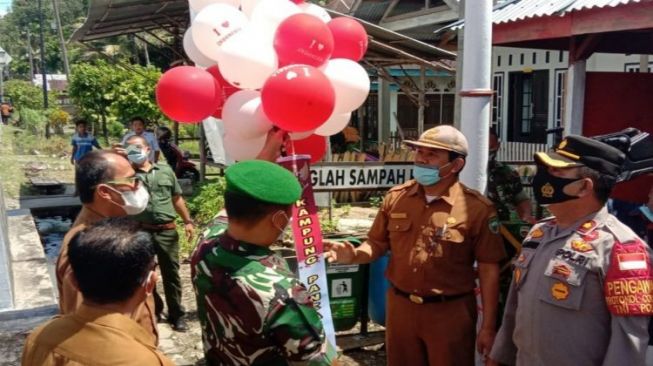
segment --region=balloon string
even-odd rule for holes
[[[293,153],[292,155],[294,156],[292,160],[292,164],[293,172],[299,179],[299,171],[297,163],[296,154],[294,153],[295,151],[294,142],[291,138],[290,142],[291,150]]]

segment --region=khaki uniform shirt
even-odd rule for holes
[[[428,204],[423,189],[416,181],[412,180],[404,184],[393,188],[387,194],[368,235],[368,243],[375,248],[375,253],[383,254],[390,249],[391,254],[386,276],[397,289],[420,296],[447,295],[457,295],[471,292],[475,287],[474,261],[494,263],[504,259],[505,253],[502,240],[498,233],[498,220],[492,203],[478,192],[468,188],[458,182],[453,183],[442,197]]]
[[[134,216],[134,219],[147,224],[164,224],[174,221],[177,215],[172,202],[172,198],[182,194],[182,190],[172,169],[166,165],[158,164],[153,164],[151,169],[147,172],[141,170],[137,170],[137,174],[149,193],[150,197],[147,207],[142,213]]]
[[[102,365],[165,366],[175,365],[156,349],[155,338],[131,319],[121,314],[108,312],[83,305],[72,314],[55,318],[33,331],[27,339],[23,350],[22,361],[22,366]]]
[[[61,314],[70,314],[74,312],[81,306],[83,299],[82,295],[73,284],[73,273],[68,256],[68,246],[74,235],[88,226],[103,219],[100,215],[83,206],[73,225],[64,238],[61,246],[61,250],[57,261],[56,270],[57,283],[59,294],[59,305]],[[156,325],[156,318],[154,310],[154,300],[153,296],[148,296],[146,302],[141,305],[133,315],[133,319],[137,321],[148,333],[152,334],[158,343],[158,333]]]
[[[613,266],[618,267],[622,264],[611,261],[613,249],[617,243],[631,243],[640,241],[649,263],[643,262],[641,266],[650,266],[650,251],[632,231],[607,212],[605,207],[599,211],[580,220],[565,230],[557,226],[554,219],[546,219],[535,225],[524,241],[522,252],[515,262],[512,282],[501,327],[497,335],[490,357],[503,364],[531,366],[644,365],[648,338],[648,316],[638,315],[614,315],[609,311],[605,293],[606,275]],[[653,296],[651,287],[645,287],[647,293],[643,299]]]

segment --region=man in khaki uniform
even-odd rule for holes
[[[427,131],[416,141],[405,142],[416,149],[414,175],[415,179],[391,189],[385,198],[368,236],[368,241],[355,249],[350,243],[327,243],[329,260],[341,263],[369,263],[390,250],[391,254],[386,276],[393,285],[387,295],[386,343],[389,365],[474,365],[475,338],[479,352],[487,354],[491,348],[495,334],[498,291],[499,263],[505,256],[502,240],[498,234],[498,220],[492,203],[478,192],[459,183],[458,175],[464,166],[468,148],[466,138],[454,127],[442,125]],[[476,275],[474,262],[477,262],[483,303],[483,323],[476,338],[477,305],[474,293]]]
[[[123,218],[119,219],[102,220],[78,233],[69,244],[69,259],[78,288],[84,296],[83,304],[71,314],[55,318],[38,328],[27,338],[22,359],[23,366],[75,365],[131,365],[135,366],[174,365],[171,361],[157,351],[155,337],[126,315],[133,313],[151,293],[156,284],[156,265],[154,249],[150,235],[140,230],[138,224]]]
[[[113,152],[97,150],[86,155],[76,166],[76,185],[82,204],[82,208],[72,227],[63,239],[61,250],[57,261],[56,274],[59,293],[59,304],[61,314],[71,314],[80,307],[83,299],[79,291],[74,284],[73,274],[68,257],[68,246],[73,236],[87,226],[108,217],[119,217],[124,216],[129,212],[142,211],[147,203],[147,197],[143,206],[142,202],[143,190],[129,162],[123,157]],[[152,296],[148,296],[146,300],[132,316],[148,333],[153,335],[158,339],[154,309],[154,300]]]

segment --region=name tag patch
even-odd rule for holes
[[[576,269],[570,264],[560,259],[555,258],[550,260],[545,271],[545,275],[566,282],[571,285],[580,286],[582,282],[585,271],[581,271]]]
[[[403,219],[407,218],[407,213],[391,213],[390,215],[392,219]]]

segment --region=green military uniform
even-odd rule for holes
[[[231,237],[226,230],[227,225],[219,216],[205,233],[191,260],[192,279],[196,295],[207,363],[211,365],[284,365],[301,363],[307,365],[330,365],[337,355],[326,339],[320,318],[306,290],[289,268],[285,260],[267,247],[239,241]],[[275,164],[261,161],[245,161],[237,164],[226,170],[227,190],[240,193],[269,204],[290,205],[300,197],[301,189],[295,177],[289,172]]]
[[[488,165],[488,174],[487,195],[489,199],[493,201],[497,211],[498,217],[501,222],[508,222],[511,218],[511,211],[514,211],[516,206],[523,201],[530,199],[523,188],[519,175],[516,171],[506,164],[492,159]]]
[[[173,197],[181,195],[182,190],[173,171],[166,165],[152,164],[152,168],[147,172],[137,168],[137,174],[149,192],[150,197],[146,210],[133,217],[138,221],[142,222],[147,230],[151,232],[155,245],[158,261],[163,279],[163,283],[169,319],[176,319],[184,314],[181,302],[182,287],[179,272],[179,236],[173,224],[177,214],[172,202]],[[155,291],[156,313],[160,313],[163,307],[163,301]]]
[[[491,159],[488,164],[488,173],[487,196],[494,204],[496,208],[498,218],[503,225],[510,224],[515,224],[520,221],[515,211],[517,206],[523,201],[529,198],[522,185],[519,174],[512,168],[508,165],[495,159]],[[506,260],[501,263],[502,270],[500,276],[499,313],[497,318],[499,325],[502,318],[503,310],[505,306],[511,281],[511,272],[509,264],[518,252],[517,248],[502,234],[504,242],[504,246],[508,255]],[[515,237],[516,241],[522,241],[522,236]]]

